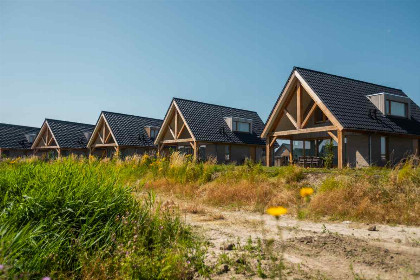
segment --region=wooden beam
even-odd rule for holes
[[[105,141],[105,132],[106,128],[105,124],[104,125],[103,123],[102,140],[105,145],[104,139]]]
[[[296,126],[299,130],[301,128],[302,120],[302,95],[301,86],[299,82],[297,85],[297,117]]]
[[[270,143],[270,147],[272,147],[276,141],[278,139],[276,138],[278,137],[274,136],[272,141]]]
[[[194,141],[194,139],[192,138],[188,138],[186,139],[180,139],[168,140],[164,140],[159,143],[162,143],[167,144],[182,143]]]
[[[105,139],[104,144],[106,144],[106,141],[107,143],[111,135],[111,132],[109,132]]]
[[[46,147],[40,146],[42,147],[37,147],[37,149],[49,150],[50,149],[57,149],[61,147],[57,146],[44,146]]]
[[[159,143],[158,150],[159,155],[160,153],[163,149],[165,145],[164,143],[160,144]]]
[[[196,161],[198,160],[198,145],[197,141],[194,141],[193,148],[194,152],[193,156],[195,162]]]
[[[51,137],[47,145],[48,146],[51,144],[54,139]]]
[[[337,140],[338,146],[338,168],[341,169],[343,168],[344,164],[344,155],[343,151],[344,151],[343,145],[344,147],[344,142],[343,131],[338,130],[337,133],[338,142]]]
[[[270,141],[270,137],[269,135],[266,139],[266,165],[268,168],[271,164],[271,154]]]
[[[290,149],[289,160],[290,164],[293,164],[293,141],[291,138],[290,143]]]
[[[181,128],[178,133],[177,138],[179,138],[180,137],[182,133],[185,128],[185,124],[184,122]]]
[[[340,142],[339,141],[338,137],[333,133],[330,131],[327,132],[336,143]]]
[[[317,109],[317,105],[318,104],[314,103],[307,115],[302,123],[301,128],[304,128],[307,124],[309,120],[315,111],[316,107]]]
[[[178,114],[176,109],[175,112],[175,129],[174,133],[175,137],[173,138],[177,139],[178,137]]]
[[[110,143],[108,144],[95,144],[91,146],[95,148],[108,147],[114,147],[118,146],[114,143]]]
[[[334,126],[321,126],[323,127],[318,127],[302,129],[290,130],[284,131],[280,131],[272,133],[272,136],[283,136],[301,134],[305,133],[320,132],[324,132],[329,131],[336,130],[338,129]]]
[[[328,118],[331,123],[335,125],[339,130],[343,130],[343,127],[335,117],[328,109],[318,96],[315,93],[301,76],[296,70],[295,72],[295,76],[297,77],[300,82],[302,87],[315,102],[323,112]]]
[[[169,124],[168,127],[168,128],[170,132],[174,139],[175,140],[177,140],[176,136],[174,132],[170,126]]]
[[[286,115],[295,127],[295,128],[299,129],[296,121],[293,117],[287,110],[288,109],[284,109],[284,111]]]
[[[290,94],[287,94],[293,87],[296,75],[295,76],[296,71],[293,71],[289,80],[280,96],[279,100],[278,101],[275,105],[275,107],[272,114],[266,124],[261,136],[262,138],[266,138],[270,132],[271,131],[277,126],[278,121],[281,117],[282,113],[281,108],[288,106],[283,106],[284,103],[287,103],[288,98],[290,98]]]

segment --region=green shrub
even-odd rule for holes
[[[2,196],[0,200],[0,263],[4,264],[11,278],[21,274],[31,278],[47,276],[70,278],[110,278],[163,279],[185,278],[195,271],[205,271],[202,262],[203,252],[197,239],[191,234],[190,229],[180,222],[177,212],[162,211],[152,195],[140,203],[131,195],[132,189],[123,186],[119,171],[126,170],[125,176],[131,176],[127,170],[140,168],[137,164],[120,162],[109,163],[68,158],[52,162],[30,161],[0,163],[0,192]]]

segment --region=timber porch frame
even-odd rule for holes
[[[158,154],[160,154],[165,147],[172,144],[184,144],[188,143],[192,147],[193,151],[193,159],[197,160],[198,156],[199,144],[187,123],[178,106],[175,102],[172,102],[171,106],[167,114],[162,125],[162,129],[160,130],[155,142],[158,146]],[[158,141],[163,137],[166,130],[168,130],[173,139],[169,139]],[[187,138],[181,136],[186,130],[190,136]]]
[[[261,136],[266,139],[266,165],[270,166],[273,156],[273,151],[274,145],[278,139],[289,139],[291,148],[290,157],[290,162],[293,162],[293,142],[294,136],[313,133],[326,132],[328,137],[316,137],[316,139],[332,139],[337,143],[338,149],[338,168],[343,168],[344,156],[344,135],[345,131],[334,115],[330,112],[317,95],[296,70],[292,74],[281,96],[277,102]],[[318,107],[331,123],[331,125],[320,126],[316,127],[306,128],[310,119],[314,114]],[[295,129],[292,130],[274,131],[283,115],[291,122]],[[304,115],[304,110],[302,106],[302,95],[303,89],[307,93],[314,103],[310,108],[306,115]],[[296,119],[286,109],[290,103],[293,96],[296,96]],[[308,138],[303,139],[308,141]]]

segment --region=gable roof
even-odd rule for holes
[[[86,148],[87,143],[89,139],[86,139],[85,132],[92,133],[95,125],[65,121],[49,119],[46,119],[44,123],[47,123],[50,128],[52,133],[54,137],[57,142],[57,145],[61,148]]]
[[[178,98],[173,98],[173,102],[175,102],[196,140],[196,141],[215,142],[245,144],[265,145],[265,141],[259,137],[264,127],[264,124],[256,112],[252,111],[211,104]],[[226,117],[235,117],[248,119],[252,119],[252,133],[232,132],[224,119]]]
[[[145,127],[148,126],[157,127],[161,127],[163,120],[144,117],[110,112],[103,111],[102,113],[106,120],[110,128],[115,139],[119,146],[131,146],[150,147],[154,146],[153,140],[149,138],[148,134],[146,132]]]
[[[30,149],[32,144],[27,139],[25,135],[30,134],[38,134],[39,128],[24,126],[0,123],[0,148],[17,149]]]
[[[402,90],[375,84],[353,79],[298,67],[295,66],[286,84],[286,86],[295,71],[301,76],[322,102],[345,129],[364,130],[391,133],[420,135],[420,108],[411,99],[411,119],[407,119],[390,116],[385,116],[377,111],[376,118],[370,113],[376,109],[375,105],[366,96],[383,92],[405,97],[408,97]],[[277,104],[284,92],[284,88],[276,103]],[[275,106],[274,106],[268,118],[273,114]]]

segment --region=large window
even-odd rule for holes
[[[388,100],[387,99],[385,104],[386,108],[386,114],[389,115],[397,116],[402,117],[407,117],[408,105],[407,103],[400,102]]]
[[[233,121],[233,131],[245,132],[250,133],[251,131],[251,123],[247,122],[237,121]]]

